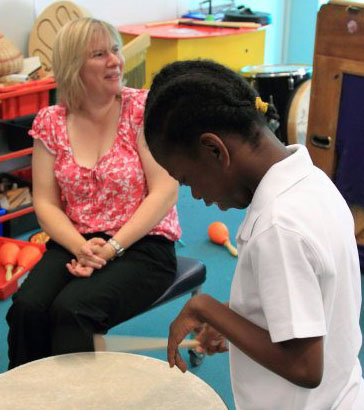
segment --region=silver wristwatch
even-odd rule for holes
[[[114,256],[118,257],[122,256],[125,252],[125,250],[114,238],[110,238],[107,242],[112,246],[116,253],[116,255]]]

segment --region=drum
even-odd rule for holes
[[[299,144],[306,145],[306,141],[307,133],[309,109],[311,89],[311,79],[310,79],[300,84],[293,94],[288,104],[287,123],[287,142],[289,145],[294,144]]]
[[[183,373],[175,367],[170,369],[168,363],[157,359],[140,355],[125,353],[99,352],[95,353],[78,353],[51,357],[33,362],[20,366],[0,375],[1,410],[41,410],[45,409],[60,410],[70,409],[89,410],[138,410],[142,409],[155,410],[183,410],[187,409],[202,410],[227,410],[226,406],[218,394],[208,385],[196,376],[189,372]]]
[[[286,145],[288,142],[288,118],[289,106],[296,89],[304,82],[310,79],[312,74],[312,67],[307,65],[257,65],[253,66],[245,66],[240,70],[240,74],[247,79],[254,88],[256,88],[263,101],[273,103],[277,110],[280,117],[279,126],[275,133],[278,138]]]

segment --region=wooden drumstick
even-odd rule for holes
[[[229,239],[229,232],[227,226],[221,222],[215,222],[211,224],[210,224],[208,228],[208,234],[211,241],[217,244],[225,246],[233,256],[237,256],[238,254],[237,250],[231,243]]]
[[[191,19],[188,18],[184,19],[177,19],[160,21],[147,23],[144,25],[147,27],[153,27],[157,26],[166,25],[178,24],[181,22],[188,22],[193,20]]]
[[[94,334],[94,345],[95,351],[123,352],[144,351],[166,349],[168,345],[168,338],[139,337],[137,336],[128,336],[108,335]],[[185,339],[179,344],[179,348],[187,348],[191,349],[199,346],[200,342],[195,339]]]

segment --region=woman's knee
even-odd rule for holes
[[[63,322],[72,322],[75,320],[80,320],[77,318],[84,317],[88,317],[92,316],[94,310],[90,301],[87,301],[87,295],[79,295],[79,297],[68,297],[67,295],[60,293],[53,302],[50,308],[49,312],[52,323]]]
[[[76,316],[79,310],[78,300],[74,300],[65,298],[60,295],[59,294],[53,302],[50,308],[49,313],[51,321],[54,323],[62,321],[68,321]]]
[[[19,318],[22,320],[32,320],[30,321],[43,320],[48,314],[48,306],[44,303],[42,301],[39,295],[27,292],[18,292],[13,299],[13,303],[10,308],[7,317],[8,322],[13,318]]]

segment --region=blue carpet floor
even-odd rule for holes
[[[207,235],[207,229],[210,223],[217,221],[224,222],[228,227],[231,234],[231,240],[235,244],[235,233],[245,215],[245,211],[231,210],[223,212],[214,206],[206,208],[202,201],[195,201],[191,197],[189,188],[181,187],[180,196],[178,207],[183,233],[182,239],[184,244],[177,243],[177,254],[194,257],[201,259],[207,265],[207,279],[203,287],[203,291],[212,295],[221,301],[227,301],[229,297],[230,286],[237,258],[232,257],[226,249],[210,242]],[[175,317],[188,299],[188,295],[166,304],[118,326],[111,330],[111,334],[160,337],[167,337],[169,324]],[[211,356],[206,357],[201,366],[188,369],[193,373],[198,376],[211,386],[222,398],[230,410],[235,410],[230,383],[228,353]],[[10,305],[10,300],[0,301],[0,373],[7,370],[7,347],[6,343],[7,331],[7,326],[5,322],[5,315]],[[139,352],[142,354],[164,360],[167,358],[164,350],[154,352]],[[362,306],[361,326],[364,332],[364,310]],[[364,366],[364,348],[361,352],[361,362]],[[184,357],[188,362],[188,353],[184,352]]]

